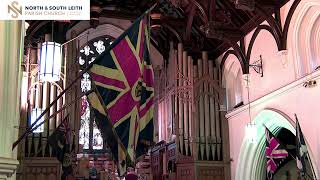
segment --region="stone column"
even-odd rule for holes
[[[17,160],[17,148],[12,152],[12,143],[18,139],[18,128],[14,128],[19,126],[20,112],[20,86],[22,77],[21,64],[23,55],[24,33],[24,22],[20,21],[0,21],[0,88],[0,152],[0,179],[4,179],[8,180],[15,179],[15,171],[19,163]]]

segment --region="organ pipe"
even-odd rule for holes
[[[194,131],[193,135],[194,139],[193,150],[196,161],[197,160],[199,156],[198,150],[199,148],[199,133],[200,135],[199,128],[200,127],[199,120],[198,100],[193,102],[198,104],[193,104],[194,108],[194,120],[193,122],[194,126],[193,131]],[[197,82],[198,74],[198,70],[197,65],[193,65],[193,83],[195,83]]]
[[[188,123],[188,131],[187,129],[189,136],[188,143],[190,150],[190,155],[192,155],[193,154],[191,142],[193,136],[192,133],[192,119],[193,121],[192,114],[193,114],[192,107],[193,102],[192,89],[190,89],[190,93],[188,95],[188,100],[189,98],[188,105],[188,118],[189,116]],[[193,74],[192,69],[193,71],[193,65],[192,61],[193,61],[191,56],[188,56],[188,86],[192,87],[193,78]]]
[[[50,87],[50,103],[51,103],[56,99],[57,95],[57,88],[54,83],[53,85],[51,82]],[[56,122],[57,116],[52,117],[49,121],[49,131],[50,133],[54,130],[56,125],[55,126]],[[50,116],[55,113],[57,109],[56,106],[57,108],[57,103],[55,103],[50,109]]]
[[[188,130],[189,132],[188,121],[188,101],[186,101],[186,89],[185,90],[184,88],[182,96],[183,100],[183,121],[184,127],[183,125],[184,139],[184,144],[186,155],[190,154],[189,153],[188,142],[189,137]],[[183,65],[182,63],[183,69],[182,79],[183,81],[183,86],[186,88],[187,84],[187,68],[188,70],[187,63],[187,53],[185,50],[183,53]]]
[[[56,127],[58,127],[61,122],[62,118],[62,113],[58,113],[56,117]],[[61,98],[59,98],[57,102],[57,111],[59,111],[62,107],[63,103]],[[57,91],[57,95],[60,95],[61,91],[61,90],[58,89]]]
[[[205,127],[203,126],[205,126],[204,101],[204,99],[202,95],[200,95],[199,98],[199,112],[200,130],[199,128],[200,134],[200,159],[202,160],[204,159],[205,143],[205,131],[204,133]],[[203,74],[202,67],[203,69],[203,64],[202,59],[198,59],[198,77],[199,79],[202,78]],[[200,94],[204,93],[203,92],[203,86],[201,83],[199,90]]]
[[[174,95],[174,127],[175,135],[177,135],[178,137],[176,137],[177,144],[179,145],[179,132],[178,126],[179,122],[178,115],[179,111],[178,110],[179,107],[178,102],[178,95],[176,92]],[[177,63],[177,55],[178,53],[176,49],[174,52],[174,73],[173,71],[174,77],[174,84],[175,82],[174,86],[175,90],[177,90],[178,84],[178,77],[177,73],[178,68]]]
[[[210,119],[209,106],[208,89],[208,82],[206,81],[204,81],[204,92],[203,90],[204,98],[204,115],[205,121],[204,125],[205,129],[204,128],[205,133],[205,137],[206,153],[206,159],[209,159],[210,149],[210,144],[208,140],[210,139],[210,123],[209,125]],[[208,53],[206,52],[202,52],[203,64],[203,76],[207,76],[208,74]]]
[[[183,109],[181,97],[181,92],[179,92],[178,97],[179,95],[178,102],[178,111],[179,109],[178,117],[179,121],[178,125],[179,129],[178,128],[179,142],[179,149],[182,154],[183,150],[183,142],[184,144],[183,137]],[[181,43],[179,43],[178,46],[178,74],[179,72],[178,81],[178,86],[181,87],[183,85],[181,77],[182,66],[183,56],[183,47]]]
[[[209,99],[210,109],[210,128],[211,134],[210,132],[211,138],[211,146],[212,152],[211,150],[212,155],[212,159],[214,160],[216,159],[215,155],[216,151],[216,126],[215,128],[216,122],[216,114],[219,112],[216,112],[215,101],[214,95],[213,97],[214,91],[212,84],[209,89],[210,94],[212,94]],[[209,76],[213,79],[214,79],[213,66],[213,61],[209,61]]]
[[[43,86],[42,99],[42,109],[45,109],[49,106],[50,102],[50,83],[47,82],[43,82]],[[42,151],[43,157],[45,153],[46,139],[47,135],[48,137],[49,130],[48,128],[50,124],[50,122],[46,121],[48,122],[44,123],[44,130],[42,134],[41,141],[42,141],[41,148],[42,146]],[[46,119],[51,115],[51,109],[50,111],[46,113],[43,117]]]
[[[30,56],[29,54],[30,58],[30,63],[33,65],[37,64],[37,50],[33,48],[30,48]]]
[[[220,117],[218,111],[219,113],[219,106],[218,101],[215,101],[215,112],[217,112],[215,117],[216,123],[216,129],[217,145],[217,160],[221,160],[222,143],[221,134]],[[216,68],[213,69],[214,75],[214,80],[219,81],[218,69]],[[216,97],[220,96],[219,95],[218,92],[215,92]]]
[[[30,95],[29,98],[29,106],[30,106],[28,110],[30,111],[35,107],[36,91],[35,86],[31,87],[29,87],[29,91],[28,94]],[[33,76],[31,76],[31,85],[34,85],[35,81],[35,77]]]
[[[46,109],[49,106],[50,102],[50,83],[46,82],[43,82],[43,89],[42,100],[43,98],[42,105],[42,109]],[[46,132],[48,129],[48,124],[46,123],[48,123],[47,121],[44,125],[44,131],[43,135],[45,136],[47,134]],[[49,114],[51,110],[49,112],[44,115],[44,119],[46,119],[52,114]]]

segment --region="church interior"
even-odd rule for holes
[[[134,173],[139,180],[275,180],[320,179],[320,130],[318,113],[320,108],[320,0],[101,0],[90,0],[90,20],[0,20],[0,140],[0,180],[53,180],[62,179],[64,173],[71,171],[70,179],[78,180],[91,179],[107,180],[130,179],[122,175],[121,167],[129,168],[127,174]],[[128,85],[131,88],[130,76],[134,76],[133,62],[126,63],[130,56],[137,58],[139,68],[143,67],[142,77],[134,84],[122,106],[116,106]],[[116,122],[111,119],[117,117],[137,98],[142,99],[146,95],[151,97]],[[105,120],[101,121],[101,112],[94,102],[94,97],[105,103]],[[68,148],[69,156],[60,157],[59,147]],[[99,69],[96,62],[108,65],[108,72]],[[129,48],[121,47],[123,38],[132,43]],[[123,147],[126,153],[125,161],[119,161]],[[63,133],[64,142],[58,140],[57,130]],[[148,143],[141,140],[142,136],[150,136]],[[138,152],[139,143],[144,143],[144,149]],[[90,94],[96,90],[101,93],[96,96]],[[144,13],[146,18],[136,23]],[[137,31],[142,34],[131,37]],[[148,81],[148,72],[153,75]],[[115,84],[109,86],[107,80]],[[131,164],[126,164],[129,156]],[[107,58],[114,59],[107,63]],[[140,110],[147,107],[147,112]],[[112,141],[115,136],[118,142]]]

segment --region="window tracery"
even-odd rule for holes
[[[84,150],[101,150],[104,146],[102,137],[100,131],[95,123],[94,118],[90,110],[90,106],[88,102],[86,97],[83,97],[81,101],[81,118],[79,136],[79,144],[82,144]],[[82,48],[80,48],[79,54],[79,58],[78,62],[81,70],[85,69],[88,65],[92,63],[96,58],[106,50],[107,46],[111,45],[114,39],[108,36],[102,36],[87,42]],[[91,79],[89,73],[84,73],[81,82],[81,91],[84,92],[91,90]]]

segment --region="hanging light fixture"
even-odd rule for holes
[[[246,131],[246,138],[249,143],[256,143],[257,141],[257,127],[255,123],[253,121],[252,123],[251,114],[250,98],[249,89],[249,83],[250,79],[249,74],[245,74],[244,77],[245,83],[247,90],[248,107],[249,119],[250,120],[248,124],[247,124],[245,129]]]
[[[247,141],[250,143],[256,143],[257,141],[257,127],[255,123],[251,122],[249,122],[246,126],[246,131]]]
[[[39,71],[40,80],[44,81],[53,82],[59,81],[60,79],[61,64],[62,58],[62,45],[58,43],[49,41],[49,36],[46,35],[46,42],[43,43],[41,48],[40,55],[40,73]],[[53,34],[54,30],[53,26],[54,24],[52,22],[52,35],[51,39],[53,39]]]
[[[44,111],[43,109],[38,108],[34,108],[31,112],[31,117],[30,124],[33,124],[37,119]],[[33,131],[33,133],[40,133],[44,132],[44,126],[42,123],[42,125],[38,127],[38,128]],[[39,124],[43,122],[44,118],[42,117],[35,125],[34,127],[38,126]]]
[[[40,66],[40,80],[45,81],[51,82],[55,82],[60,80],[61,63],[62,57],[62,48],[61,44],[53,42],[44,42],[42,45],[41,51]]]

